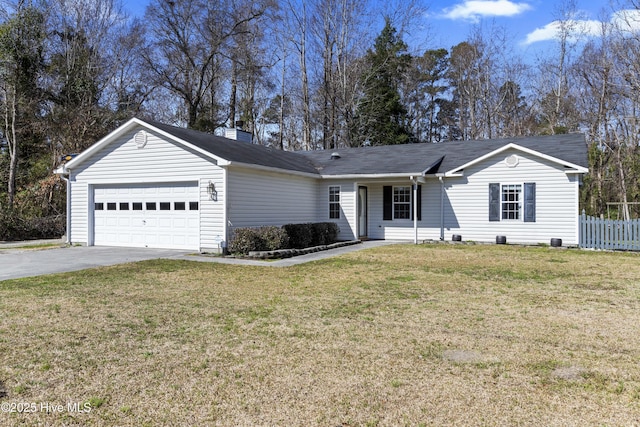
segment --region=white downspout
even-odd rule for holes
[[[440,212],[440,240],[444,242],[444,181],[443,176],[438,176],[441,186],[441,191]]]
[[[66,181],[66,240],[65,244],[71,244],[71,191],[70,176],[71,172],[69,169],[68,173],[68,177],[63,174],[59,175]]]
[[[230,224],[228,214],[229,203],[228,184],[228,170],[226,166],[222,168],[224,184],[223,185],[223,225],[223,237],[224,241],[222,244],[221,250],[223,255],[228,255],[224,252],[226,252],[229,247],[230,229],[229,231]]]
[[[417,190],[418,186],[417,181],[412,175],[410,178],[412,182],[413,198],[413,215],[414,237],[414,244],[418,244],[418,211],[417,207],[418,205],[417,194]]]

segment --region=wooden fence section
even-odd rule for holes
[[[580,242],[579,246],[583,248],[613,250],[621,250],[640,251],[640,219],[624,220],[611,220],[588,216],[583,211],[580,217]]]

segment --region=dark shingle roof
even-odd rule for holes
[[[580,134],[572,134],[472,141],[456,141],[434,144],[424,143],[339,149],[331,151],[306,151],[290,152],[269,148],[259,145],[236,141],[206,133],[150,121],[145,121],[151,125],[212,154],[228,161],[292,171],[325,175],[390,174],[418,174],[424,171],[431,173],[451,171],[508,144],[513,143],[572,164],[588,168],[587,147],[584,136]],[[332,152],[337,152],[341,158],[331,159]]]
[[[424,143],[342,149],[333,150],[340,155],[339,159],[331,160],[331,152],[325,151],[299,152],[309,158],[317,165],[321,174],[326,175],[370,174],[417,173],[428,170],[428,173],[445,172],[453,170],[506,145],[512,143],[582,167],[588,168],[587,147],[583,134],[567,134],[562,135],[470,141],[456,141],[434,144]]]
[[[317,174],[317,170],[309,159],[296,153],[273,149],[259,145],[236,141],[226,138],[202,132],[144,120],[150,125],[170,134],[214,155],[229,161],[299,172]]]

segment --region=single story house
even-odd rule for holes
[[[228,133],[233,139],[133,118],[55,171],[67,180],[67,239],[69,243],[131,247],[176,248],[203,251],[219,251],[232,236],[235,228],[310,222],[336,222],[340,228],[339,239],[450,240],[455,233],[465,240],[492,242],[499,235],[505,235],[510,243],[548,243],[552,237],[562,239],[564,245],[577,245],[579,241],[579,188],[582,176],[588,172],[587,148],[583,134],[575,134],[479,141],[463,141],[338,149],[334,151],[288,152],[240,141],[244,135],[235,129]]]

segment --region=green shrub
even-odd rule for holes
[[[312,223],[314,243],[313,246],[324,245],[328,245],[336,242],[338,235],[339,231],[339,227],[335,223],[329,222],[323,222],[319,223]]]
[[[286,248],[289,243],[289,239],[285,231],[281,228],[273,226],[267,226],[255,228],[239,228],[235,229],[229,247],[230,253],[247,254],[251,251],[268,251]]]
[[[261,227],[259,230],[261,239],[263,240],[265,249],[263,250],[274,250],[286,248],[289,246],[289,237],[284,229],[278,227],[272,226],[270,227]]]
[[[228,248],[231,253],[242,254],[247,254],[252,251],[271,251],[280,249],[293,248],[297,249],[330,244],[336,242],[339,231],[337,224],[329,222],[316,223],[288,224],[281,228],[273,226],[239,228],[235,229]]]
[[[322,222],[320,223],[287,224],[282,227],[287,233],[289,237],[289,246],[292,248],[304,248],[322,245],[327,245],[336,242],[338,237],[339,229],[336,223],[328,222]]]
[[[286,232],[289,237],[289,248],[304,248],[313,246],[313,231],[312,224],[308,223],[304,223],[300,224],[287,224],[282,227]]]
[[[0,241],[13,241],[39,239],[59,238],[65,234],[66,226],[66,219],[65,215],[56,215],[39,218],[39,217],[26,218],[15,211],[2,211],[0,214]]]

